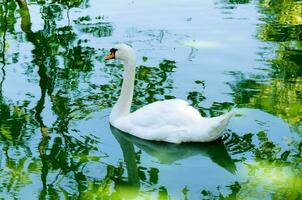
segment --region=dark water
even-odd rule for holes
[[[0,198],[7,199],[201,199],[302,199],[302,13],[302,0],[230,0],[154,1],[42,0],[0,0],[0,148]],[[137,77],[133,110],[157,100],[176,98],[188,100],[204,116],[217,116],[235,105],[240,108],[239,114],[231,120],[222,140],[205,144],[184,144],[178,145],[145,141],[120,132],[109,125],[108,118],[111,108],[117,99],[121,83],[122,66],[117,62],[104,63],[103,57],[111,46],[121,42],[132,45],[138,53]]]

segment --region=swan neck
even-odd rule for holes
[[[131,59],[124,61],[124,68],[123,81],[120,95],[117,102],[114,106],[111,113],[110,117],[110,121],[111,121],[117,118],[125,116],[129,114],[130,114],[132,100],[133,98],[134,85],[135,77],[135,59]]]

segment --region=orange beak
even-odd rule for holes
[[[112,53],[108,54],[105,58],[105,60],[108,60],[116,58],[114,57],[116,56]]]

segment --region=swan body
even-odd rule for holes
[[[120,96],[117,102],[112,109],[109,120],[111,125],[120,130],[146,140],[163,141],[172,143],[193,142],[209,142],[215,140],[221,136],[234,112],[230,112],[220,116],[212,118],[206,118],[201,116],[199,112],[183,100],[175,99],[155,102],[147,105],[139,109],[132,113],[130,111],[133,95],[135,72],[135,54],[132,48],[124,44],[120,44],[111,49],[111,53],[105,59],[117,58],[124,62],[124,72],[122,88]]]

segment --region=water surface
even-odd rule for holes
[[[301,176],[302,146],[302,0],[249,0],[159,1],[115,0],[111,1],[85,0],[60,1],[36,0],[0,0],[0,150],[0,198],[7,199],[174,199],[302,199],[302,180]],[[208,144],[173,144],[145,141],[121,132],[109,125],[108,118],[111,108],[117,100],[121,84],[122,68],[119,62],[104,62],[103,57],[114,44],[123,42],[133,46],[138,54],[137,72],[133,110],[157,100],[179,98],[187,100],[205,116],[218,116],[236,105],[240,111],[231,121],[222,139]]]

